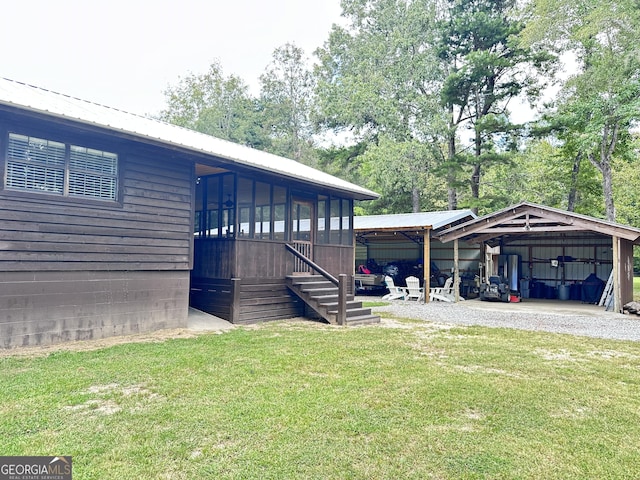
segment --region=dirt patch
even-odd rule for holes
[[[136,409],[140,409],[145,401],[156,400],[161,397],[157,394],[152,392],[144,385],[138,385],[122,386],[116,383],[92,386],[82,393],[93,397],[80,404],[66,406],[62,409],[87,414],[94,414],[111,415],[120,411],[124,408],[121,404],[125,398],[136,396]]]
[[[0,349],[0,358],[11,357],[27,357],[31,358],[47,356],[55,352],[68,351],[74,352],[99,350],[117,345],[129,343],[149,343],[162,342],[173,339],[180,338],[193,338],[200,335],[213,332],[200,331],[196,332],[191,330],[182,329],[165,329],[147,333],[121,336],[117,336],[94,340],[88,340],[69,342],[46,346],[28,347],[19,347],[11,349]]]

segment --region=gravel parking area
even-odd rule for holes
[[[425,304],[409,301],[396,300],[391,302],[389,306],[375,307],[371,310],[384,318],[385,314],[396,317],[417,319],[447,324],[466,325],[477,325],[501,328],[511,328],[535,331],[542,331],[609,339],[640,341],[640,316],[607,312],[601,307],[581,304],[577,302],[539,302],[528,300],[521,303],[499,303],[470,300],[456,304],[452,303],[433,302]],[[378,300],[370,297],[358,297],[360,301]]]

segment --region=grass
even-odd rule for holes
[[[255,479],[474,479],[497,478],[541,479],[632,478],[640,472],[640,352],[637,343],[478,327],[444,328],[429,324],[394,320],[391,327],[340,328],[306,322],[273,322],[257,328],[239,328],[221,335],[210,334],[153,343],[129,343],[91,351],[56,351],[45,356],[15,356],[0,358],[0,451],[4,455],[73,455],[74,479],[200,478]]]
[[[640,301],[640,277],[634,277],[633,280],[634,300],[636,301]]]

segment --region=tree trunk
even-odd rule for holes
[[[456,177],[455,163],[456,149],[456,132],[454,116],[454,110],[453,105],[450,105],[449,112],[451,119],[451,123],[449,126],[448,134],[447,157],[448,166],[447,171],[448,203],[448,210],[457,210],[457,204]]]
[[[471,178],[471,190],[473,200],[478,200],[479,198],[480,176],[481,172],[481,165],[476,163],[473,167],[473,172]],[[474,206],[472,208],[473,213],[478,214],[478,209],[477,202],[474,202]]]
[[[603,180],[603,191],[605,203],[606,220],[614,222],[616,220],[616,216],[613,195],[613,185],[611,167],[610,161],[607,158],[607,162],[603,162],[602,168]]]
[[[605,206],[606,220],[614,222],[616,217],[613,193],[613,182],[612,177],[611,162],[617,141],[619,125],[615,122],[612,126],[606,125],[603,130],[600,148],[600,158],[598,161],[593,154],[589,154],[588,158],[593,165],[600,170],[603,177],[603,191]]]
[[[475,141],[475,158],[476,162],[473,167],[473,170],[470,183],[471,183],[471,190],[472,198],[474,201],[474,205],[472,209],[473,213],[478,214],[478,206],[480,183],[481,169],[482,167],[480,161],[482,142],[480,133],[476,128]]]
[[[449,186],[448,191],[448,209],[451,210],[455,210],[458,208],[457,201],[457,192],[455,188]]]
[[[419,213],[420,211],[420,194],[418,188],[414,186],[412,189],[412,209],[413,213]]]
[[[576,204],[577,194],[577,188],[578,178],[582,157],[582,153],[578,153],[574,160],[572,173],[571,177],[570,192],[569,190],[567,210],[574,213]]]

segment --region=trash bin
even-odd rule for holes
[[[558,287],[558,299],[561,300],[569,300],[570,296],[570,285],[567,285],[563,284]]]

